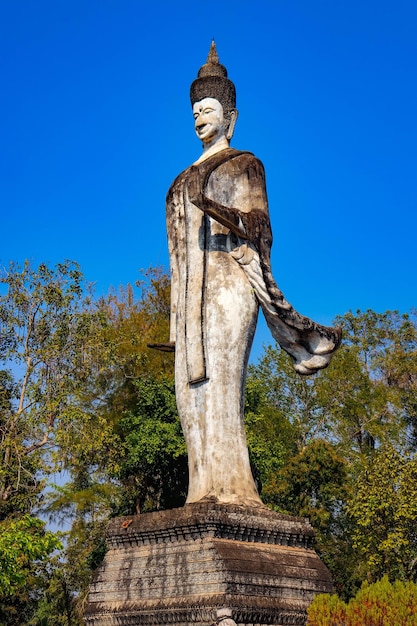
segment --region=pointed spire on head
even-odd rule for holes
[[[225,67],[220,64],[218,55],[215,43],[213,38],[207,58],[206,62],[200,69],[198,73],[198,77],[213,76],[220,76],[227,77],[227,71]]]
[[[223,106],[224,113],[227,113],[236,108],[236,93],[234,83],[227,78],[227,72],[226,67],[220,64],[218,55],[215,43],[213,38],[206,62],[198,71],[198,77],[192,84],[190,89],[191,105],[205,98],[210,97],[217,99]]]
[[[206,62],[207,64],[212,63],[219,63],[219,60],[217,51],[214,39],[213,39],[211,43],[210,49],[207,58]]]

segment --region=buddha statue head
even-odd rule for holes
[[[227,69],[220,64],[214,40],[212,42],[206,62],[198,71],[198,76],[191,85],[190,92],[191,103],[196,124],[196,135],[205,143],[211,142],[222,135],[229,141],[232,137],[237,116],[236,103],[236,92],[234,84],[227,76]],[[208,117],[208,122],[203,121]]]

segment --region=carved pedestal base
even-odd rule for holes
[[[109,526],[107,535],[109,550],[91,586],[85,613],[86,626],[112,626],[166,624],[181,626],[196,624],[209,626],[229,614],[238,625],[264,626],[305,625],[306,611],[315,594],[332,591],[330,574],[312,548],[313,530],[307,521],[275,513],[265,508],[251,508],[203,502],[172,510],[114,519]]]

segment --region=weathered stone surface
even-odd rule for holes
[[[315,594],[332,590],[330,576],[312,548],[313,531],[309,523],[305,520],[277,514],[263,507],[250,508],[205,502],[201,502],[173,510],[114,519],[109,526],[107,535],[109,551],[91,586],[85,617],[87,626],[115,626],[143,624],[214,624],[220,610],[228,609],[236,624],[270,625],[305,624],[306,609]]]

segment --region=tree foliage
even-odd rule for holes
[[[274,411],[274,419],[278,419],[282,422],[288,422],[287,431],[291,430],[292,445],[298,450],[303,449],[312,438],[324,435],[327,431],[326,413],[317,396],[315,381],[317,377],[301,377],[295,371],[287,354],[276,345],[266,347],[265,352],[257,364],[249,366],[249,381],[257,381],[259,387],[261,387],[265,405]]]
[[[173,356],[167,353],[149,349],[147,344],[166,341],[169,334],[170,294],[170,284],[167,275],[157,268],[151,268],[142,273],[142,279],[136,282],[136,286],[139,291],[139,298],[132,285],[123,286],[104,297],[99,298],[95,304],[97,310],[107,322],[101,336],[101,366],[97,376],[92,381],[96,388],[97,396],[105,399],[105,410],[108,418],[117,420],[122,412],[136,405],[137,391],[134,383],[142,377],[151,374],[157,378],[173,374]]]
[[[316,530],[321,534],[329,535],[337,530],[337,520],[342,506],[347,497],[347,480],[348,474],[346,462],[338,455],[332,445],[322,440],[316,440],[309,443],[302,451],[291,458],[277,475],[273,494],[271,498],[278,508],[287,513],[309,518]]]
[[[288,460],[297,451],[297,431],[280,407],[273,406],[267,395],[265,385],[262,379],[251,370],[246,381],[245,406],[245,422],[246,434],[252,470],[258,489],[262,494],[264,502],[268,504],[273,504],[271,497],[274,493],[276,482],[276,476]]]
[[[348,313],[336,320],[342,326],[344,333],[344,347],[341,351],[334,367],[329,371],[332,391],[325,396],[331,413],[335,418],[335,430],[341,441],[345,441],[349,436],[357,451],[362,452],[389,443],[403,448],[415,444],[415,395],[417,380],[417,318],[415,312],[400,314],[393,310],[381,314],[369,310],[365,312]],[[348,389],[343,389],[346,380],[345,369],[348,374]]]
[[[363,570],[361,574],[369,580],[376,580],[387,572],[391,579],[410,580],[417,580],[417,456],[404,456],[391,447],[376,451],[373,456],[364,460],[355,482],[355,488],[348,502],[347,511],[355,523],[352,532],[353,545],[360,559]]]
[[[45,530],[45,522],[26,513],[20,519],[11,519],[0,522],[0,623],[6,626],[13,624],[21,624],[22,614],[28,613],[28,607],[35,605],[37,600],[41,597],[46,579],[46,562],[51,553],[62,548],[62,544],[58,535],[49,531]]]
[[[43,485],[42,478],[64,462],[87,418],[83,404],[84,384],[92,365],[86,361],[86,354],[94,354],[94,343],[98,319],[82,310],[82,274],[77,264],[68,261],[51,270],[44,263],[34,270],[27,261],[22,268],[14,263],[0,277],[0,285],[8,290],[0,297],[0,361],[4,364],[0,375],[4,387],[0,398],[0,445],[1,460],[0,483],[0,520],[11,512],[31,510]]]
[[[124,496],[120,513],[127,514],[159,509],[173,508],[184,504],[188,485],[187,452],[176,407],[174,384],[173,378],[162,378],[158,381],[153,375],[136,381],[137,397],[136,406],[122,417],[118,425],[123,443],[123,458],[117,475],[123,486]]]
[[[17,520],[9,520],[1,522],[0,529],[0,594],[3,599],[25,589],[30,584],[30,580],[36,573],[37,564],[44,560],[56,549],[62,548],[62,544],[58,536],[49,531],[45,531],[45,523],[40,520],[27,514]]]

